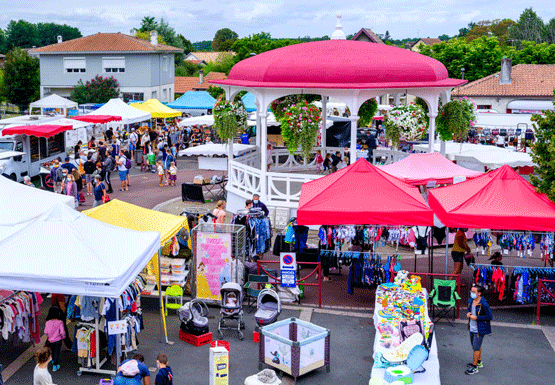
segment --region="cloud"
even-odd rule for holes
[[[474,10],[474,11],[460,15],[459,19],[464,22],[468,23],[473,19],[482,14],[480,11],[476,10]]]

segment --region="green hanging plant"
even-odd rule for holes
[[[237,101],[227,101],[222,98],[218,98],[213,110],[214,116],[214,127],[216,127],[218,136],[225,142],[233,140],[240,130],[246,126],[248,114],[244,107],[243,103],[240,99]]]
[[[290,106],[284,111],[284,115],[281,120],[281,130],[282,136],[286,144],[288,151],[292,154],[300,148],[305,159],[309,158],[316,143],[321,120],[321,112],[319,108],[305,101],[303,101]]]
[[[465,140],[468,134],[469,129],[476,123],[476,117],[474,113],[475,103],[465,97],[458,100],[453,100],[445,104],[441,107],[436,120],[437,128],[440,138],[444,141],[452,140],[461,141]]]

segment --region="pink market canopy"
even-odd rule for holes
[[[468,180],[483,175],[482,172],[467,169],[457,165],[443,156],[439,153],[423,153],[421,154],[412,154],[406,158],[394,163],[383,166],[378,166],[381,170],[405,182],[415,186],[424,185],[431,181],[435,181],[439,184],[452,184],[454,177],[464,176]]]

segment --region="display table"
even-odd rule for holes
[[[423,367],[427,370],[422,373],[418,373],[414,374],[414,384],[438,385],[441,384],[439,371],[440,367],[439,363],[437,345],[435,334],[434,333],[428,359],[424,362]],[[377,326],[381,323],[383,319],[379,312],[383,310],[382,302],[378,300],[378,295],[376,294],[375,310],[373,318],[376,329],[376,334],[373,348],[374,356],[379,352],[383,354],[395,348],[385,348],[380,342],[381,333],[377,330]],[[373,367],[371,373],[371,378],[384,378],[386,369],[382,368]],[[430,322],[427,305],[425,300],[424,305],[426,322]],[[425,298],[427,298],[427,293],[426,289],[422,289]]]

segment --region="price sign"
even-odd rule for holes
[[[110,335],[125,334],[127,331],[127,325],[126,321],[122,320],[124,321],[112,321],[108,322],[108,334]]]

